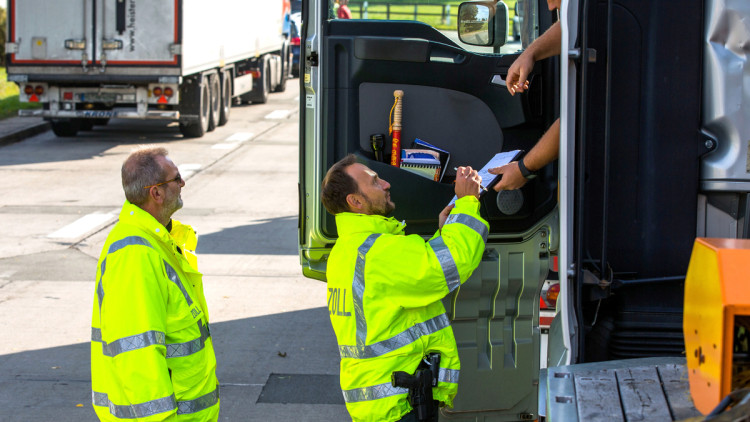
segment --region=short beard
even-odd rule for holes
[[[162,210],[161,215],[163,221],[168,221],[175,212],[182,208],[183,202],[179,194],[175,196],[175,200],[165,205]]]

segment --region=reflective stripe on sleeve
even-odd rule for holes
[[[442,237],[438,237],[428,242],[432,248],[441,266],[449,292],[453,291],[460,286],[460,276],[454,259],[449,249],[445,243]]]
[[[390,382],[384,384],[348,390],[343,390],[342,392],[346,403],[350,403],[374,400],[401,394],[408,394],[408,389],[400,387],[393,387]]]
[[[364,313],[363,304],[363,298],[365,286],[365,259],[366,255],[374,243],[381,234],[376,233],[369,236],[358,249],[357,254],[357,258],[352,286],[353,296],[353,304],[356,321],[356,340],[358,346],[364,347],[367,335],[367,325]]]
[[[438,380],[439,382],[452,383],[457,384],[459,380],[459,370],[441,368],[439,369]]]
[[[196,353],[204,348],[206,340],[210,337],[209,329],[203,325],[200,320],[197,322],[201,335],[200,337],[191,341],[182,343],[167,344],[166,358],[183,357]]]
[[[171,265],[165,260],[164,262],[168,278],[178,286],[181,291],[187,302],[188,306],[191,306],[193,302],[185,288],[182,282],[177,273]]]
[[[215,390],[196,399],[187,401],[178,401],[177,404],[178,409],[177,414],[186,414],[195,413],[209,408],[217,404],[219,399],[219,390],[218,386]]]
[[[413,342],[423,336],[430,335],[440,330],[449,326],[450,322],[446,314],[442,314],[424,322],[416,324],[393,337],[371,345],[361,345],[351,346],[341,345],[339,348],[341,358],[365,359],[380,356],[396,350]]]
[[[486,243],[488,235],[488,230],[486,225],[476,218],[472,216],[465,214],[450,214],[445,223],[444,226],[448,224],[456,223],[465,225],[477,232],[482,238],[485,243]]]
[[[118,405],[110,402],[106,393],[92,392],[92,401],[94,406],[99,406],[108,407],[111,414],[117,418],[126,419],[131,419],[142,418],[177,409],[178,403],[175,399],[174,395],[142,403],[123,405]]]
[[[97,328],[92,328],[92,341],[98,342],[102,342],[102,353],[106,356],[113,357],[119,354],[147,347],[153,345],[165,345],[165,333],[157,331],[149,331],[135,335],[118,339],[110,343],[106,343],[102,339],[101,329]]]

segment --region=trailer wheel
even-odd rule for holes
[[[254,81],[254,89],[249,93],[247,97],[252,103],[263,104],[267,103],[271,86],[271,82],[268,61],[265,55],[261,60],[261,73],[260,80],[255,83]]]
[[[284,92],[286,88],[286,83],[290,76],[291,58],[289,53],[289,47],[285,46],[282,50],[281,55],[281,59],[280,80],[279,84],[275,87],[274,92]]]
[[[56,136],[61,137],[71,137],[76,136],[79,130],[80,126],[80,122],[78,120],[56,121],[54,120],[50,122],[52,127],[53,132]]]
[[[84,131],[88,131],[92,130],[95,123],[94,119],[87,118],[85,119],[80,119],[79,130]]]
[[[219,78],[218,74],[209,76],[210,111],[207,131],[213,131],[218,126],[220,118],[221,96]]]
[[[231,79],[230,72],[223,72],[222,77],[221,105],[219,117],[219,126],[223,126],[228,122],[231,108],[232,104],[232,98]]]
[[[208,127],[210,111],[210,101],[209,85],[207,79],[203,77],[200,83],[189,95],[198,97],[194,99],[198,101],[199,119],[195,121],[183,122],[181,121],[179,125],[180,131],[185,137],[201,137],[208,131]]]

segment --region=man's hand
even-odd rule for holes
[[[518,163],[515,161],[502,166],[493,168],[488,170],[490,174],[501,174],[502,176],[501,180],[492,188],[496,191],[519,189],[526,184],[527,180],[521,173],[518,167]]]
[[[450,204],[442,210],[442,211],[439,215],[439,230],[441,230],[451,211],[454,208],[455,204]]]
[[[527,78],[533,67],[535,62],[532,54],[525,51],[514,61],[508,71],[506,78],[506,86],[510,94],[514,96],[516,92],[522,92],[527,89],[528,89],[529,85]]]
[[[480,193],[481,186],[480,184],[481,180],[476,170],[474,170],[469,166],[465,167],[458,167],[456,176],[455,193],[458,198],[462,198],[463,196],[472,195],[478,198]]]

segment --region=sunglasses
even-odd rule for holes
[[[145,186],[144,189],[149,189],[153,187],[157,187],[161,185],[167,184],[171,182],[175,182],[182,183],[183,181],[180,174],[178,173],[175,178],[159,183],[153,185]]]

